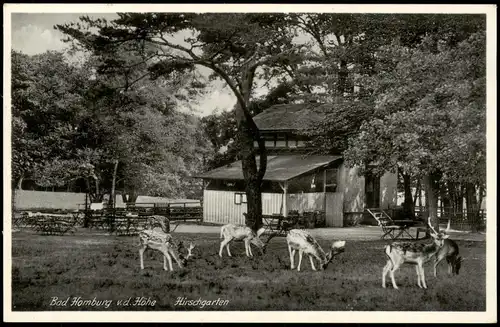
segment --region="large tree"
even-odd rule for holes
[[[262,224],[261,183],[266,170],[267,157],[264,143],[250,113],[249,108],[256,75],[261,73],[265,75],[268,71],[260,68],[276,65],[283,58],[292,54],[296,49],[292,42],[293,35],[287,27],[286,16],[279,14],[241,14],[233,13],[223,14],[211,13],[207,14],[157,13],[120,13],[119,18],[111,22],[82,18],[84,25],[78,24],[58,25],[58,29],[75,40],[86,49],[108,58],[107,66],[114,66],[114,62],[107,54],[122,51],[133,51],[141,55],[152,76],[168,76],[179,71],[191,70],[196,66],[207,67],[212,73],[212,77],[218,77],[225,81],[238,100],[235,114],[238,128],[238,139],[248,202],[247,224],[257,229]],[[254,141],[259,143],[258,151],[254,147]],[[257,154],[260,158],[258,166],[256,160]],[[92,28],[98,33],[91,33]]]
[[[418,49],[399,45],[383,46],[377,54],[378,61],[377,72],[368,80],[375,96],[375,110],[372,118],[363,123],[359,135],[352,138],[346,156],[351,163],[366,164],[376,161],[378,170],[400,169],[404,174],[421,176],[426,192],[426,200],[433,225],[437,226],[437,200],[439,193],[440,182],[444,180],[469,184],[483,187],[485,183],[485,75],[485,35],[483,31],[474,34],[454,47],[442,42],[436,52],[433,38],[425,38]]]

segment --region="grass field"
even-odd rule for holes
[[[302,261],[302,272],[290,271],[288,252],[284,238],[274,238],[263,257],[256,248],[252,259],[245,257],[243,243],[232,243],[232,258],[217,256],[220,243],[219,234],[175,234],[178,239],[196,241],[195,259],[185,268],[167,272],[162,269],[163,261],[160,253],[149,250],[144,257],[145,270],[140,270],[136,238],[111,236],[88,231],[66,236],[43,236],[21,231],[12,235],[12,311],[83,310],[276,310],[381,311],[485,311],[486,305],[485,242],[458,241],[462,257],[466,258],[459,276],[447,277],[445,262],[440,266],[438,280],[433,277],[431,264],[426,265],[427,290],[419,289],[416,283],[416,274],[414,266],[403,266],[396,274],[399,290],[381,288],[381,273],[386,260],[383,251],[384,241],[347,241],[345,252],[337,256],[325,271],[313,272],[307,259]],[[174,305],[179,298],[190,300],[220,301],[215,305]],[[99,305],[84,305],[77,300],[110,300]],[[50,305],[70,297],[66,304]],[[329,241],[319,239],[320,244],[325,248]],[[117,301],[130,299],[129,306]],[[136,298],[142,298],[142,302],[136,303]]]

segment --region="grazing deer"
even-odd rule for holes
[[[312,269],[316,272],[316,268],[314,264],[313,257],[319,261],[320,270],[324,270],[332,260],[333,256],[339,253],[344,252],[345,248],[345,241],[336,241],[332,243],[330,251],[326,254],[321,247],[310,233],[304,230],[297,229],[293,229],[288,232],[286,238],[287,241],[291,264],[291,270],[295,269],[294,260],[295,252],[299,250],[299,261],[297,267],[297,271],[300,271],[303,253],[307,254],[309,257]]]
[[[444,242],[449,236],[442,232],[438,233],[431,225],[429,216],[428,224],[431,229],[431,236],[434,241],[430,244],[419,244],[408,242],[395,242],[385,247],[385,253],[388,258],[387,263],[383,269],[382,284],[384,289],[386,286],[386,276],[389,271],[391,279],[394,288],[398,289],[395,281],[394,272],[400,268],[403,263],[416,265],[417,279],[417,283],[420,288],[427,288],[425,280],[425,274],[423,264],[429,261],[443,246]]]
[[[241,225],[228,224],[221,227],[221,231],[220,238],[225,238],[221,243],[219,254],[221,258],[224,247],[226,247],[228,255],[232,257],[230,250],[229,245],[233,240],[244,241],[246,254],[249,257],[253,257],[250,244],[254,244],[256,246],[261,249],[262,253],[265,253],[266,246],[259,237],[263,232],[265,228],[260,228],[256,233],[249,227]]]
[[[437,267],[442,260],[446,259],[448,266],[448,274],[451,275],[455,274],[458,275],[461,267],[461,263],[463,262],[463,258],[459,254],[459,249],[457,243],[450,239],[445,239],[443,245],[436,254],[434,266],[434,276],[437,277]],[[448,233],[450,229],[450,225],[451,221],[449,219],[447,228],[444,233]]]
[[[186,265],[187,261],[192,255],[191,251],[195,247],[192,243],[188,249],[188,253],[187,257],[181,256],[179,251],[182,246],[180,243],[176,250],[173,239],[171,235],[156,228],[154,229],[145,229],[139,233],[140,248],[139,250],[141,269],[144,269],[143,258],[144,252],[149,248],[161,252],[164,257],[164,270],[168,271],[167,264],[167,259],[168,261],[170,270],[173,271],[172,258],[176,261],[177,265],[181,268]]]

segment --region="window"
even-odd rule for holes
[[[275,143],[273,139],[273,141],[267,140],[265,142],[265,147],[267,148],[271,148],[275,146]]]
[[[270,148],[275,147],[275,136],[273,135],[264,135],[263,137],[265,141],[265,144],[266,148]]]
[[[336,192],[337,188],[337,177],[338,169],[327,169],[326,172],[326,192]]]
[[[234,196],[234,203],[238,205],[241,205],[243,203],[247,203],[246,193],[235,193]]]
[[[274,146],[278,147],[283,148],[287,146],[286,135],[278,135],[276,141],[276,145]]]
[[[297,143],[297,147],[304,147],[305,145],[305,141],[301,140],[298,140]]]

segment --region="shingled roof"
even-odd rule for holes
[[[259,130],[296,130],[306,128],[325,119],[326,113],[331,109],[331,104],[306,103],[302,104],[283,104],[275,105],[265,110],[253,118]]]

